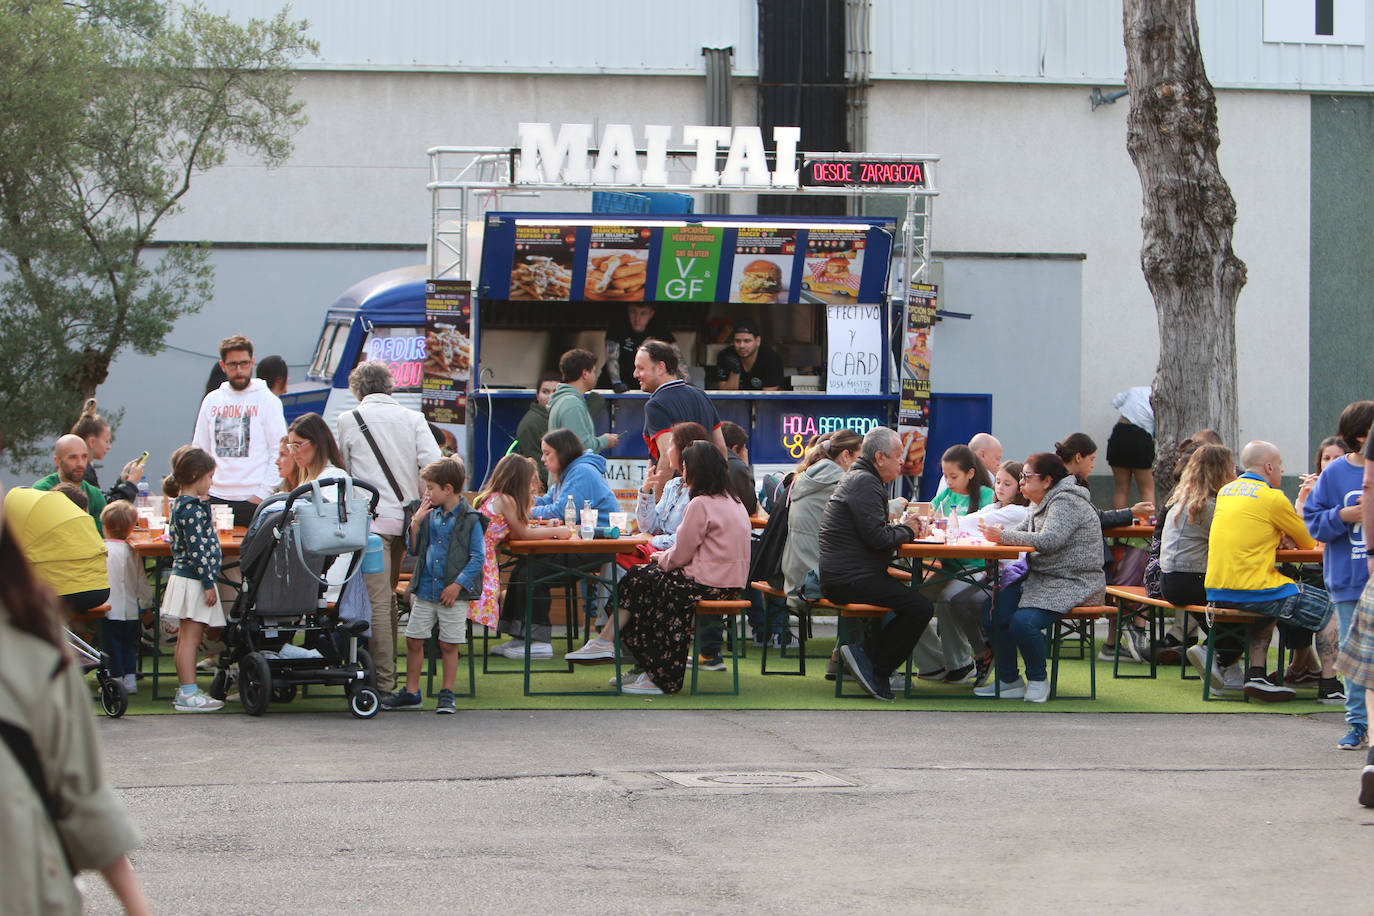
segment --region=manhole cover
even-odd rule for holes
[[[731,772],[658,772],[659,776],[683,787],[715,789],[741,789],[770,788],[787,789],[841,787],[852,787],[857,784],[820,771],[735,771]]]

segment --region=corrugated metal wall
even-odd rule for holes
[[[303,69],[390,70],[431,70],[505,72],[697,74],[703,73],[702,47],[734,47],[734,73],[753,76],[757,73],[756,0],[696,0],[676,4],[659,0],[411,0],[291,0],[292,19],[309,19],[312,36],[321,44],[319,60],[303,63]],[[288,0],[206,0],[207,8],[242,21],[273,16]]]
[[[1052,83],[1122,84],[1125,68],[1120,0],[878,0],[873,10],[874,79],[923,79]],[[1263,42],[1263,3],[1259,0],[1198,0],[1197,12],[1208,76],[1217,87],[1303,90],[1374,91],[1374,42],[1368,34],[1365,46],[1277,44]],[[1366,30],[1374,26],[1374,0],[1359,0],[1366,5]]]
[[[758,75],[758,0],[518,0],[510,3],[470,0],[292,0],[293,17],[309,19],[321,49],[320,59],[303,65],[307,69],[662,74],[702,74],[702,47],[733,47],[735,76]],[[873,79],[921,79],[1121,85],[1125,68],[1120,0],[874,0],[871,21]],[[1198,16],[1208,74],[1216,87],[1374,92],[1374,35],[1366,35],[1366,46],[1277,44],[1263,42],[1263,0],[1198,0]],[[209,7],[241,19],[274,15],[285,0],[206,0]],[[1374,0],[1345,0],[1365,3],[1366,32],[1374,28]]]

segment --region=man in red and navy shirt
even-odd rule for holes
[[[708,397],[701,391],[691,386],[678,376],[679,362],[674,349],[662,341],[650,339],[643,342],[635,353],[634,374],[642,389],[651,395],[645,407],[643,435],[651,458],[661,470],[665,467],[667,446],[673,424],[681,422],[696,422],[711,432],[713,441],[724,455],[726,448],[717,411]]]

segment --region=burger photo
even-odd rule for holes
[[[782,272],[778,265],[770,261],[760,259],[752,262],[745,267],[740,279],[740,301],[747,303],[775,303],[782,290]]]

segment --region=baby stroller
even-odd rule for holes
[[[67,629],[66,634],[68,644],[74,655],[81,665],[83,674],[95,670],[98,687],[98,697],[103,711],[109,718],[119,718],[126,712],[128,704],[128,694],[121,680],[110,673],[109,666],[109,657],[102,651],[96,649]]]
[[[343,685],[353,716],[371,719],[380,709],[374,665],[368,652],[358,647],[358,636],[369,627],[368,621],[342,623],[328,611],[325,595],[332,583],[326,575],[333,562],[346,563],[345,583],[358,573],[370,523],[378,500],[378,490],[359,479],[339,478],[305,484],[288,494],[276,494],[259,505],[242,544],[239,563],[242,577],[223,637],[226,648],[221,652],[210,692],[216,699],[225,699],[231,666],[238,664],[238,690],[244,711],[255,716],[263,714],[271,701],[290,702],[300,685]],[[298,634],[303,634],[304,648],[293,643]],[[337,489],[332,501],[326,501],[324,493]],[[319,536],[321,526],[328,531],[324,543]],[[368,501],[353,490],[369,491]]]

